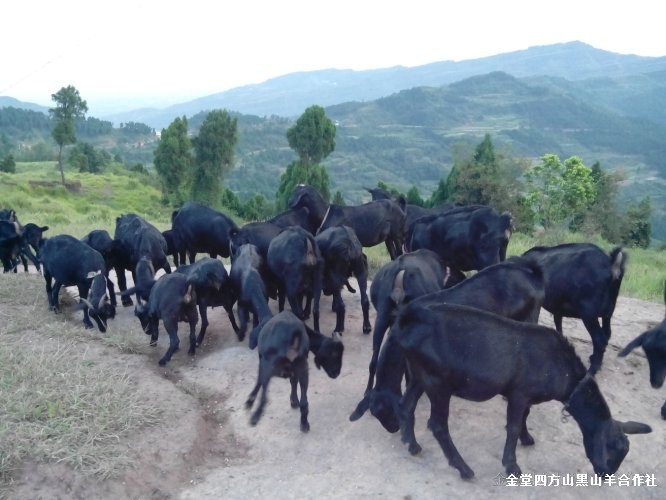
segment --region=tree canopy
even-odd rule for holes
[[[233,166],[234,150],[238,138],[237,119],[232,117],[224,110],[214,110],[209,113],[200,127],[198,136],[192,140],[195,152],[195,160],[192,175],[192,199],[211,206],[219,206],[222,200],[221,196],[223,192],[222,186],[224,177]]]
[[[188,119],[184,116],[180,118],[176,118],[167,128],[162,130],[159,142],[154,152],[154,164],[162,185],[162,189],[165,199],[169,200],[172,205],[177,206],[185,201],[181,191],[188,175],[190,175],[193,162],[192,145],[188,135]]]
[[[293,126],[287,130],[287,137],[289,145],[299,156],[302,163],[307,166],[318,164],[330,154],[335,148],[335,144],[336,128],[333,122],[325,115],[325,111],[323,107],[317,105],[313,105],[305,110]]]

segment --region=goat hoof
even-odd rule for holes
[[[418,454],[422,451],[422,447],[417,443],[411,443],[408,448],[409,453],[413,456],[417,455]]]
[[[257,415],[256,413],[254,414],[253,414],[250,420],[250,425],[252,426],[256,426],[261,416],[262,415]]]
[[[164,366],[166,365],[168,361],[164,359],[160,359],[158,363],[160,366]]]
[[[463,467],[459,470],[461,478],[465,480],[471,480],[474,476],[474,471],[468,467],[466,466],[464,467]]]
[[[370,333],[372,329],[370,325],[363,327],[363,334],[367,334],[366,335]]]
[[[533,437],[528,433],[524,436],[521,436],[520,440],[522,445],[525,446],[531,446],[535,444],[535,441]]]
[[[133,305],[133,301],[131,299],[127,300],[122,299],[122,304],[124,307],[128,307]]]
[[[291,407],[292,409],[296,409],[300,406],[298,401],[296,400],[297,401],[292,400],[291,403]]]
[[[310,428],[310,426],[308,422],[301,422],[301,426],[300,427],[301,431],[305,433],[309,432]]]
[[[661,411],[661,415],[662,419],[666,420],[666,402],[663,407],[662,405]]]
[[[522,472],[519,466],[515,463],[507,465],[506,464],[505,468],[507,475],[512,475],[516,477],[520,476]]]

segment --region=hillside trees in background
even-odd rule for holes
[[[200,127],[198,135],[192,139],[195,153],[194,165],[192,170],[191,189],[192,199],[215,208],[221,204],[223,189],[223,180],[225,176],[233,166],[234,150],[238,139],[237,118],[232,118],[226,110],[213,110],[206,117]]]
[[[103,172],[110,164],[112,160],[111,154],[107,151],[103,149],[96,148],[88,142],[79,142],[75,147],[71,149],[69,157],[69,164],[76,168],[81,173],[87,172],[95,174]]]
[[[0,171],[10,173],[16,173],[16,162],[12,154],[8,154],[0,160]]]
[[[82,99],[77,89],[70,85],[61,89],[50,97],[56,103],[56,107],[48,109],[53,121],[53,126],[52,135],[59,147],[58,156],[58,165],[61,175],[62,184],[65,185],[65,180],[62,157],[63,147],[72,144],[76,142],[75,124],[77,119],[83,118],[88,109],[86,101]]]
[[[639,203],[632,203],[627,207],[627,211],[622,220],[622,232],[621,243],[624,245],[642,248],[648,248],[651,241],[651,226],[650,219],[652,212],[651,200],[649,196],[643,198]]]
[[[180,206],[185,200],[183,193],[183,188],[187,178],[191,173],[192,166],[194,161],[191,142],[188,136],[188,119],[184,116],[180,118],[176,118],[167,128],[163,129],[157,146],[154,152],[154,165],[161,183],[164,198],[171,206]]]
[[[532,227],[532,216],[525,203],[522,183],[520,179],[527,167],[526,159],[517,158],[507,153],[501,153],[496,151],[490,135],[486,134],[481,142],[471,150],[467,145],[462,144],[455,146],[454,163],[446,179],[441,178],[437,187],[425,205],[430,206],[437,206],[445,203],[489,205],[499,211],[508,211],[512,213],[517,229],[528,230]]]
[[[295,186],[301,183],[311,185],[323,196],[326,201],[330,201],[330,180],[327,169],[319,163],[335,150],[336,125],[326,116],[324,109],[320,106],[315,105],[306,109],[296,122],[287,131],[287,137],[289,145],[298,155],[299,159],[288,165],[285,173],[281,176],[276,197],[277,210],[286,209],[288,200]]]

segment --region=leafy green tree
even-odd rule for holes
[[[167,128],[162,130],[159,142],[154,152],[154,165],[161,182],[164,196],[175,206],[179,206],[184,201],[181,190],[188,174],[190,174],[193,163],[192,144],[187,134],[188,126],[188,119],[184,116],[180,118],[176,118]]]
[[[111,163],[111,155],[107,151],[100,149],[96,149],[89,143],[82,142],[76,145],[71,151],[69,157],[69,163],[75,167],[81,172],[100,173]]]
[[[61,175],[62,183],[65,186],[65,180],[62,157],[63,146],[76,143],[75,123],[77,119],[84,118],[85,114],[88,110],[86,101],[81,98],[78,90],[74,87],[70,85],[62,88],[56,93],[51,96],[52,100],[56,103],[56,107],[49,109],[49,113],[53,120],[53,126],[52,135],[59,147],[58,158],[58,164]]]
[[[10,173],[16,173],[16,163],[13,155],[9,154],[0,162],[0,171]]]
[[[475,149],[472,157],[457,159],[446,181],[445,201],[467,204],[477,204],[492,205],[493,201],[501,197],[497,192],[499,185],[499,166],[495,151],[490,135],[486,134],[483,140]]]
[[[241,203],[238,197],[234,192],[227,188],[225,188],[222,194],[221,202],[222,206],[232,210],[238,214],[240,210]]]
[[[600,234],[606,241],[613,242],[617,242],[621,241],[622,218],[617,209],[617,195],[619,184],[623,179],[623,175],[618,172],[607,173],[601,168],[601,164],[597,161],[591,166],[591,175],[593,183],[594,194],[594,198],[585,214],[582,224],[585,231],[589,234]]]
[[[330,154],[335,148],[335,144],[336,128],[334,124],[325,114],[325,109],[317,104],[306,109],[293,126],[287,130],[287,137],[289,145],[298,155],[302,163],[307,167],[318,164]]]
[[[192,175],[192,199],[211,206],[218,206],[221,202],[223,178],[233,166],[234,151],[238,138],[237,119],[232,117],[224,110],[214,110],[207,115],[200,128],[198,136],[192,140],[195,152],[195,163]]]
[[[299,184],[309,184],[319,191],[327,202],[330,198],[330,180],[325,167],[319,163],[328,156],[335,148],[335,141],[336,129],[334,124],[325,114],[324,109],[320,106],[315,105],[306,109],[293,126],[287,130],[287,137],[289,145],[299,156],[299,160],[292,162],[281,177],[276,196],[276,204],[278,211],[286,208],[288,200],[295,186]]]
[[[652,214],[651,200],[648,195],[637,204],[633,203],[629,205],[623,222],[622,237],[622,244],[642,248],[648,248],[651,240],[651,227],[650,218]]]
[[[416,186],[412,186],[407,192],[406,199],[407,203],[423,207],[425,205],[425,201],[423,199],[420,195],[418,190]]]
[[[594,201],[595,192],[591,169],[585,166],[580,158],[575,156],[568,159],[563,164],[557,155],[547,154],[541,157],[541,163],[526,172],[528,190],[526,198],[535,215],[536,221],[542,224],[545,229],[564,222],[569,222],[574,219]]]

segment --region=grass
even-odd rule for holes
[[[67,314],[57,316],[47,310],[42,277],[36,274],[0,274],[0,302],[3,306],[0,316],[0,425],[0,484],[6,483],[24,462],[64,463],[83,472],[105,478],[131,465],[126,439],[135,431],[158,422],[165,410],[140,387],[126,360],[107,351],[106,345],[126,351],[141,352],[146,349],[144,339],[134,331],[109,338],[82,327],[79,317],[69,319]],[[73,304],[73,300],[63,293],[61,302]]]
[[[0,173],[0,206],[14,208],[22,223],[32,222],[50,227],[48,235],[67,233],[80,238],[93,229],[105,229],[112,234],[115,228],[115,218],[124,213],[134,212],[141,215],[162,230],[170,226],[170,217],[172,209],[161,203],[161,194],[152,177],[116,169],[102,175],[98,175],[69,171],[65,172],[66,182],[80,182],[81,189],[77,192],[68,190],[60,184],[60,175],[54,162],[41,162],[37,163],[19,163],[15,174]],[[37,186],[34,182],[53,183],[47,186]]]

